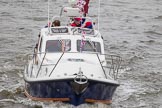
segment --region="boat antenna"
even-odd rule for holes
[[[49,25],[50,27],[49,16],[49,0],[48,1],[48,22],[47,23],[48,27],[48,31],[50,31]]]
[[[101,0],[97,1],[99,2],[98,5],[98,32],[99,30],[100,25],[99,27],[100,23],[99,25],[100,22],[100,6]]]

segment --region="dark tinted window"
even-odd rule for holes
[[[70,51],[71,49],[71,41],[69,40],[48,40],[46,43],[46,52],[57,52]]]
[[[77,43],[77,51],[81,52],[82,51],[96,52],[101,52],[101,47],[99,42],[87,41],[82,40],[78,40]]]

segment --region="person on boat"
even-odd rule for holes
[[[94,29],[93,28],[92,22],[86,22],[84,26],[84,28]]]
[[[81,27],[81,20],[83,19],[79,18],[74,18],[73,21],[74,22],[70,25],[73,27]]]
[[[75,21],[70,25],[73,27],[81,27],[86,28],[93,29],[93,27],[92,22],[88,21],[89,22],[85,22],[85,18],[74,18],[73,20]]]
[[[61,25],[59,20],[56,20],[52,22],[52,26],[50,22],[44,27],[47,28],[51,26],[52,27],[60,26]]]
[[[52,24],[51,26],[53,27],[60,26],[60,21],[59,20],[55,20]]]

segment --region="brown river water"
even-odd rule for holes
[[[119,79],[118,79],[121,84],[117,89],[113,97],[113,102],[111,105],[107,105],[99,103],[91,104],[82,104],[76,108],[162,108],[162,0],[101,0],[100,19],[100,31],[104,37],[105,45],[105,49],[107,53],[112,54],[116,54],[122,56],[124,61],[125,67],[125,71],[119,74]],[[24,66],[26,62],[26,54],[32,53],[36,42],[39,30],[47,24],[47,0],[0,0],[0,108],[75,108],[75,106],[59,102],[48,102],[44,103],[30,100],[25,97],[23,91],[24,86],[23,73]],[[50,9],[55,11],[50,11],[50,15],[58,14],[61,6],[67,4],[67,0],[49,0],[54,2],[50,5]],[[97,0],[91,0],[90,5],[89,16],[95,17],[97,11],[96,7],[98,7]]]

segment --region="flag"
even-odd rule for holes
[[[80,52],[82,52],[82,50],[85,44],[86,44],[85,37],[85,31],[82,31],[82,39],[80,43]]]

